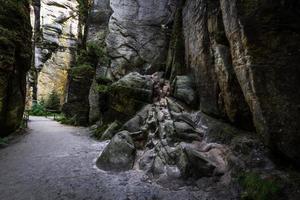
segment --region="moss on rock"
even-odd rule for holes
[[[26,71],[30,68],[32,51],[31,44],[31,37],[32,35],[29,14],[30,14],[29,7],[29,2],[26,0],[11,0],[9,1],[1,1],[0,8],[0,71],[1,69],[0,78],[0,124],[1,136],[8,134],[19,128],[21,122],[24,109],[25,93],[25,81]]]
[[[84,78],[86,76],[92,76],[94,73],[94,67],[93,69],[90,65],[84,64],[71,68],[70,72],[70,76],[73,78]]]
[[[264,178],[259,175],[259,174],[251,172],[249,172],[241,175],[239,179],[240,183],[244,189],[244,193],[242,193],[241,198],[241,199],[246,200],[265,200],[274,199],[272,200],[280,199],[280,191],[281,189],[279,185],[277,180],[273,177],[268,177]]]

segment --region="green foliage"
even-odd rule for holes
[[[105,124],[99,127],[93,132],[93,136],[97,139],[101,139],[102,136],[104,132],[104,130],[105,132],[108,127],[108,124]]]
[[[110,62],[109,61],[107,54],[106,49],[102,44],[95,42],[89,42],[87,45],[86,49],[81,50],[77,58],[77,65],[83,65],[81,64],[89,65],[95,68],[98,64],[99,63],[102,65],[106,65]]]
[[[57,121],[61,123],[61,124],[70,125],[75,125],[77,124],[75,118],[76,117],[68,118],[64,115],[62,114],[63,115],[59,115],[54,119]]]
[[[77,0],[78,4],[79,4],[78,9],[81,20],[83,21],[86,19],[84,18],[88,16],[88,13],[92,5],[92,2],[94,1],[90,0]]]
[[[109,92],[110,88],[110,86],[100,84],[99,83],[96,87],[97,92],[101,93],[105,93]]]
[[[100,77],[96,77],[96,81],[98,84],[105,85],[110,85],[113,81],[110,79],[102,76]]]
[[[6,145],[8,143],[8,139],[6,138],[0,138],[0,145]]]
[[[88,77],[93,76],[94,72],[94,67],[93,69],[90,65],[84,64],[71,68],[70,75],[75,78],[75,77],[79,78],[84,77]]]
[[[91,59],[88,54],[89,53],[85,50],[81,50],[77,57],[77,60],[76,65],[83,65],[81,64],[91,65]]]
[[[264,179],[260,177],[260,175],[256,173],[244,173],[239,179],[241,185],[244,189],[244,193],[242,195],[242,199],[247,200],[267,200],[271,199],[274,200],[278,199],[280,191],[280,187],[277,181],[273,178]]]
[[[109,64],[109,58],[108,58],[106,49],[104,45],[100,43],[94,42],[89,42],[87,45],[87,51],[92,60],[94,57],[94,61],[100,62],[101,65],[105,65]]]
[[[5,66],[6,65],[10,65],[16,62],[19,66],[23,66],[24,70],[28,70],[30,66],[32,52],[30,42],[31,44],[31,27],[29,17],[28,7],[29,5],[27,0],[9,0],[1,1],[0,12],[0,22],[1,20],[0,29],[0,64]],[[22,48],[22,52],[17,51]]]
[[[0,14],[1,12],[0,17],[1,25],[10,30],[15,30],[21,28],[23,28],[29,25],[30,26],[29,22],[27,19],[29,18],[28,11],[26,6],[28,6],[28,1],[26,0],[4,0],[6,1],[1,1]],[[32,29],[28,29],[26,30],[30,30]]]
[[[48,114],[44,105],[43,102],[39,102],[34,104],[33,105],[29,113],[30,115],[35,116],[47,116]]]
[[[52,91],[49,96],[44,105],[45,105],[46,110],[47,109],[59,111],[60,109],[60,98],[58,94],[55,90],[52,90]]]

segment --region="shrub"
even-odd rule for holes
[[[35,116],[46,116],[48,114],[44,105],[45,104],[40,103],[37,103],[33,104],[33,105],[29,113],[30,115]]]
[[[97,92],[101,93],[105,93],[109,92],[109,86],[105,85],[98,84],[96,87]]]
[[[72,118],[68,118],[64,115],[63,114],[58,116],[57,116],[55,120],[61,123],[61,124],[70,125],[76,125],[76,121],[74,117]]]
[[[82,65],[84,64],[89,65],[96,68],[99,62],[101,65],[106,65],[109,63],[109,59],[107,55],[106,49],[102,44],[95,42],[89,42],[87,45],[86,49],[82,49],[77,57],[77,65]]]
[[[109,58],[108,58],[106,49],[103,45],[103,44],[98,43],[94,42],[89,42],[87,45],[87,51],[90,58],[90,61],[95,65],[96,63],[96,66],[99,61],[101,65],[107,65],[109,62]]]
[[[45,108],[47,109],[54,110],[58,110],[56,111],[60,110],[60,98],[56,91],[54,89],[50,94],[48,98],[45,103]]]
[[[71,77],[77,78],[92,77],[94,73],[94,69],[89,65],[85,64],[83,64],[72,68],[71,69],[70,73]]]
[[[108,124],[105,124],[99,127],[93,132],[93,136],[97,139],[100,140],[102,136],[102,135],[107,128],[109,127]]]

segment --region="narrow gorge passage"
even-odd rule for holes
[[[179,189],[180,183],[176,182],[172,183],[172,189],[159,186],[147,179],[143,172],[132,170],[127,172],[117,173],[107,173],[100,170],[95,167],[95,160],[108,142],[98,142],[90,138],[88,134],[88,129],[62,125],[52,120],[41,117],[30,117],[28,133],[20,141],[10,145],[6,148],[0,150],[0,199],[5,200],[41,200],[70,199],[74,200],[93,199],[113,200],[120,199],[180,199],[199,199],[208,195],[202,191],[197,190],[193,187],[183,187]]]
[[[0,200],[58,200],[62,199],[79,200],[159,200],[300,200],[300,92],[299,88],[300,76],[300,0],[93,0],[0,0]],[[55,115],[54,120],[46,117]]]

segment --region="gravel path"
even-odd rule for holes
[[[77,128],[63,125],[45,118],[39,117],[31,117],[29,125],[29,133],[19,141],[5,148],[0,150],[0,200],[54,200],[58,199],[87,200],[121,200],[164,199],[176,200],[201,199],[209,199],[209,194],[194,187],[178,187],[174,189],[163,187],[149,180],[143,172],[132,170],[127,172],[117,173],[108,173],[100,170],[95,167],[95,161],[97,157],[104,148],[107,142],[98,142],[92,139],[88,135],[88,130],[84,128]]]

